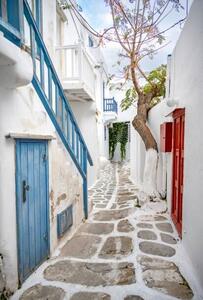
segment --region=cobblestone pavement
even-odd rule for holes
[[[164,201],[157,203],[151,203],[140,209],[137,204],[137,187],[130,181],[128,167],[109,163],[101,170],[99,179],[95,185],[90,191],[90,200],[93,204],[93,211],[88,221],[81,226],[73,237],[60,250],[59,256],[51,259],[43,264],[25,283],[22,287],[12,298],[13,300],[48,299],[93,300],[129,300],[196,299],[200,299],[196,294],[193,298],[194,291],[186,280],[190,273],[185,266],[188,260],[183,256],[182,248],[166,210],[166,205]]]

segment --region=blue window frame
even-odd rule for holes
[[[16,1],[10,0],[0,0],[0,17],[7,23],[12,26],[17,30],[20,31],[21,28],[20,28],[22,24],[20,22],[20,16],[22,8],[22,1],[20,0]]]

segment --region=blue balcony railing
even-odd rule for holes
[[[116,102],[114,97],[112,98],[104,98],[103,101],[103,108],[104,112],[115,112],[117,115],[118,111],[118,107],[117,102]]]
[[[28,28],[30,45],[27,47],[32,56],[34,72],[32,83],[50,118],[57,132],[83,178],[83,190],[84,208],[85,218],[88,214],[87,185],[87,161],[91,165],[93,165],[92,159],[72,111],[54,67],[45,45],[38,27],[29,6],[26,0],[0,0],[0,29],[9,40],[19,46],[23,45],[25,38],[23,34],[25,23]]]

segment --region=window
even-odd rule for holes
[[[92,38],[89,36],[88,39],[88,43],[89,47],[93,47],[94,46],[94,42]]]
[[[19,9],[20,3],[19,1],[7,0],[0,0],[0,17],[7,23],[12,26],[19,31],[21,31],[21,24],[19,16]]]

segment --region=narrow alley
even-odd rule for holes
[[[87,221],[82,225],[68,242],[64,244],[54,257],[42,264],[36,272],[32,274],[17,292],[11,298],[12,300],[45,299],[97,300],[101,299],[106,300],[129,300],[194,299],[202,299],[196,295],[195,286],[187,257],[184,253],[166,210],[165,200],[160,200],[159,204],[152,202],[141,208],[137,204],[137,188],[129,178],[129,169],[127,164],[112,164],[108,163],[101,169],[99,179],[89,193],[91,199],[88,203],[93,203],[92,213]]]

